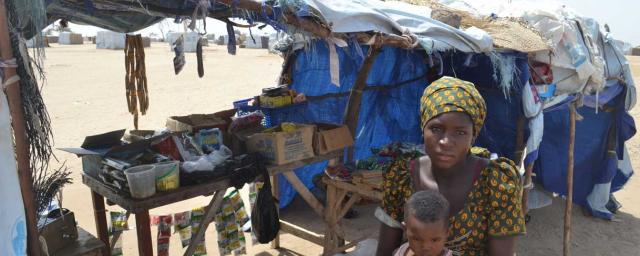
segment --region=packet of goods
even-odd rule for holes
[[[249,219],[245,209],[244,203],[240,195],[236,189],[230,196],[231,203],[233,206],[237,224],[241,226],[245,224]]]
[[[192,232],[192,227],[190,226],[189,226],[182,228],[178,229],[179,235],[181,240],[181,244],[183,248],[189,246],[191,240]]]
[[[157,242],[157,256],[169,256],[169,248],[171,233],[171,229],[172,215],[162,215],[164,216],[159,216]]]
[[[174,219],[173,217],[174,223],[174,229],[177,233],[180,229],[191,225],[191,211],[184,211],[186,212],[176,213],[174,215]]]
[[[192,209],[191,214],[191,218],[192,236],[196,234],[199,230],[204,216],[205,210],[204,212],[204,207],[198,207],[200,208],[196,208]],[[203,235],[201,240],[197,245],[193,255],[197,256],[202,255],[206,255],[205,236],[204,237]]]
[[[216,128],[210,129],[204,129],[199,131],[196,135],[196,141],[201,147],[204,153],[207,154],[214,151],[219,149],[223,142],[223,135],[220,129]]]
[[[183,212],[174,214],[174,228],[175,232],[178,232],[181,240],[182,247],[184,248],[189,245],[192,233],[191,220],[191,211],[187,211]]]
[[[111,221],[111,232],[114,233],[121,232],[129,229],[128,224],[128,218],[125,212],[110,211]]]

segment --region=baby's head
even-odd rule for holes
[[[448,236],[449,220],[448,222],[449,210],[449,203],[439,192],[430,190],[415,192],[405,204],[405,213],[403,225],[410,249],[417,255],[424,256],[440,256],[444,248]]]

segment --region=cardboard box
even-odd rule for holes
[[[76,225],[74,214],[73,212],[69,212],[65,214],[64,213],[64,217],[59,217],[54,220],[47,223],[41,228],[40,233],[41,240],[46,244],[47,251],[49,254],[53,254],[66,246],[75,242],[78,237],[78,231]]]
[[[354,141],[349,129],[346,125],[326,124],[316,124],[317,130],[314,139],[314,152],[318,155],[322,155],[338,150],[343,149],[347,147],[353,146]]]
[[[259,97],[260,105],[261,107],[270,108],[276,108],[285,106],[290,105],[293,103],[293,99],[291,95],[272,96],[268,96],[262,95],[260,96]]]
[[[227,123],[222,119],[218,117],[213,114],[193,114],[186,116],[174,116],[169,118],[166,123],[166,127],[173,132],[196,132],[203,129],[218,128],[222,130],[226,127]]]
[[[190,132],[194,133],[202,129],[219,128],[223,133],[223,140],[225,145],[231,145],[231,136],[227,133],[228,127],[231,123],[231,117],[235,116],[236,110],[232,109],[209,114],[194,114],[186,116],[173,116],[168,118],[166,122],[166,127],[173,132]]]
[[[315,129],[315,125],[297,125],[297,130],[290,132],[283,132],[280,130],[270,133],[259,133],[249,136],[247,142],[247,148],[249,152],[257,152],[261,154],[272,164],[281,165],[304,159],[310,158],[314,156],[313,144],[313,140]]]

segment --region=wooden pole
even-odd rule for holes
[[[570,104],[570,110],[569,114],[570,118],[569,122],[570,126],[568,157],[567,176],[567,191],[564,221],[564,238],[563,255],[567,256],[571,255],[570,237],[571,233],[571,221],[573,189],[574,156],[575,136],[575,132],[576,112],[575,103]]]
[[[524,160],[523,157],[525,145],[524,138],[524,127],[526,119],[524,116],[520,116],[517,121],[516,136],[516,149],[513,160],[520,166]]]
[[[365,59],[359,72],[350,94],[348,102],[345,111],[344,123],[348,126],[352,136],[356,137],[356,131],[358,123],[361,101],[362,95],[365,88],[369,72],[381,48],[379,45],[375,44],[371,46],[369,54]],[[353,161],[353,146],[349,148],[348,153],[347,162]]]
[[[528,212],[528,195],[530,191],[533,187],[532,182],[532,172],[534,165],[534,163],[528,164],[530,165],[525,166],[525,176],[523,185],[522,204],[523,213],[525,216]]]
[[[11,117],[15,143],[15,150],[19,180],[21,192],[23,199],[25,211],[27,231],[27,246],[28,254],[34,256],[39,256],[41,253],[39,243],[39,234],[37,226],[35,199],[30,168],[28,143],[26,135],[25,122],[22,102],[19,85],[18,81],[6,85],[5,90],[7,97]],[[8,28],[9,24],[7,20],[8,15],[4,0],[0,0],[0,58],[7,60],[13,59],[13,55]],[[16,68],[6,67],[4,70],[4,79],[10,79],[17,75]]]

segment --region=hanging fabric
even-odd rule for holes
[[[203,58],[203,51],[202,47],[203,47],[204,40],[208,40],[206,38],[202,37],[201,36],[198,40],[196,48],[197,66],[198,75],[201,79],[204,75]]]
[[[228,35],[228,39],[227,48],[229,54],[234,55],[236,54],[236,37],[233,25],[234,24],[228,23],[226,25]]]
[[[138,129],[138,119],[139,113],[145,115],[149,105],[146,74],[144,49],[141,35],[127,35],[125,43],[125,62],[126,74],[125,78],[126,90],[126,95],[129,112],[134,116],[134,126],[137,131]]]

